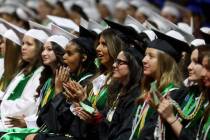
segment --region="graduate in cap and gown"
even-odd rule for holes
[[[139,105],[136,111],[136,116],[135,116],[131,135],[129,140],[142,139],[168,139],[169,135],[171,139],[171,129],[169,125],[174,123],[172,119],[168,119],[167,126],[160,118],[157,111],[159,111],[160,106],[159,102],[169,98],[175,102],[181,103],[185,95],[185,89],[182,89],[182,78],[181,71],[179,70],[177,62],[179,62],[181,58],[183,51],[189,51],[189,46],[182,46],[176,45],[177,39],[175,39],[162,33],[161,34],[155,30],[154,31],[159,38],[151,42],[146,50],[146,55],[143,60],[144,70],[144,79],[142,85],[142,94],[139,99]]]
[[[33,114],[36,110],[34,97],[36,93],[36,89],[39,85],[39,79],[43,68],[41,65],[40,57],[43,43],[45,42],[48,36],[45,32],[41,30],[32,29],[26,32],[25,33],[23,39],[23,44],[21,47],[21,61],[18,68],[19,68],[19,73],[13,78],[5,91],[1,104],[1,128],[2,130],[7,128],[14,127],[20,127],[22,126],[17,126],[13,123],[16,119],[17,118],[24,118]]]
[[[96,53],[95,54],[93,39],[85,36],[90,32],[86,30],[86,32],[75,38],[70,41],[67,45],[63,58],[66,65],[70,68],[69,73],[70,71],[70,77],[65,76],[61,69],[57,71],[56,75],[57,83],[55,80],[55,97],[43,107],[40,112],[37,122],[38,126],[41,126],[40,131],[35,137],[35,139],[44,139],[53,138],[57,139],[60,137],[56,137],[57,134],[60,134],[60,136],[65,138],[65,134],[68,134],[70,130],[74,130],[75,132],[81,130],[74,128],[70,128],[72,121],[74,126],[80,125],[77,119],[75,115],[71,111],[75,107],[74,103],[68,101],[68,96],[64,93],[66,88],[77,82],[83,86],[87,85],[95,72],[96,72],[96,67],[94,61]],[[27,139],[35,136],[33,135],[27,137]],[[46,128],[47,133],[42,133]],[[65,80],[64,78],[62,81],[62,77],[68,78]],[[52,135],[49,133],[54,133]]]

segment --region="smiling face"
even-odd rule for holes
[[[201,74],[202,68],[203,68],[201,64],[198,63],[198,53],[199,53],[197,49],[196,49],[192,52],[191,57],[191,62],[189,66],[188,67],[189,77],[187,78],[191,81],[197,81],[201,79]]]
[[[71,74],[72,73],[77,71],[75,70],[78,70],[81,65],[82,61],[82,57],[78,50],[78,49],[75,43],[70,42],[70,43],[67,44],[67,48],[66,46],[64,57],[63,55],[64,63],[65,63],[69,66]]]
[[[158,67],[157,64],[158,66],[158,51],[156,49],[152,48],[147,48],[145,53],[145,57],[143,59],[143,63],[144,69],[143,71],[145,76],[148,76],[154,78],[156,77],[156,71]]]
[[[208,88],[210,88],[210,66],[209,62],[208,58],[209,60],[208,56],[205,56],[202,61],[203,68],[201,73],[203,80],[204,85]]]
[[[129,72],[128,63],[124,54],[122,50],[118,55],[116,60],[113,65],[113,75],[112,75],[114,79],[116,79],[122,82],[126,80],[127,80],[127,79]]]
[[[101,36],[99,40],[98,46],[97,46],[96,50],[99,61],[100,59],[101,64],[103,64],[103,65],[108,67],[113,64],[109,64],[113,62],[111,62],[111,58],[109,54],[107,45],[103,37]]]
[[[56,57],[54,52],[52,46],[51,42],[46,42],[44,45],[42,53],[42,60],[44,65],[51,66],[56,62]]]
[[[27,62],[31,62],[36,58],[37,52],[36,44],[35,39],[29,36],[24,36],[23,39],[23,44],[21,49],[22,59],[26,61]]]

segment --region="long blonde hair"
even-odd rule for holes
[[[181,72],[178,65],[174,59],[169,55],[163,52],[158,50],[158,55],[157,59],[158,59],[157,65],[158,65],[155,75],[155,76],[159,78],[155,79],[151,78],[152,77],[144,76],[144,77],[142,81],[141,88],[142,93],[140,99],[140,100],[149,92],[150,88],[150,83],[156,80],[157,80],[157,88],[160,93],[162,92],[162,91],[168,84],[173,83],[175,87],[180,87],[181,83],[182,83],[183,79]]]

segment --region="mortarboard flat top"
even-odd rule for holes
[[[88,28],[88,21],[81,17],[80,18],[80,25],[84,27],[84,28]]]
[[[78,37],[74,35],[65,30],[58,26],[54,24],[51,25],[51,30],[52,34],[57,35],[61,35],[67,38],[69,41],[75,38],[76,38]]]
[[[41,42],[41,43],[45,43],[46,39],[47,41],[48,36],[43,30],[35,29],[31,29],[29,30],[24,34],[27,36],[29,36]]]
[[[88,23],[88,28],[86,29],[94,31],[98,34],[99,34],[107,27],[104,27],[95,21],[94,20],[90,19]],[[83,27],[84,27],[84,26],[83,25]]]
[[[200,30],[204,39],[206,43],[206,44],[210,44],[210,28],[208,27],[203,27],[201,28],[200,29]]]
[[[139,22],[135,19],[129,15],[128,14],[125,20],[125,24],[126,26],[130,26],[134,28],[138,33],[142,32],[142,31],[147,29]]]
[[[189,44],[195,39],[193,35],[188,33],[185,31],[184,31],[181,29],[176,25],[163,17],[158,14],[153,12],[153,13],[150,14],[153,16],[150,16],[156,20],[156,21],[160,23],[160,26],[164,28],[165,26],[165,29],[160,31],[165,32],[166,32],[170,30],[174,30],[177,31],[183,35],[188,43]]]
[[[6,31],[3,35],[4,38],[8,39],[16,44],[20,46],[22,45],[22,37],[20,40],[20,38],[17,34],[16,32],[11,29],[10,29]]]
[[[7,29],[11,29],[16,33],[19,38],[21,38],[21,41],[23,37],[26,32],[26,30],[13,24],[12,24],[1,18],[0,17],[0,22],[1,22],[5,25]]]
[[[79,26],[71,20],[66,18],[60,17],[49,15],[48,14],[47,18],[54,23],[59,26],[63,28],[65,28],[73,30],[77,32],[79,32]]]
[[[80,31],[80,35],[78,36],[82,37],[89,38],[93,40],[96,40],[98,35],[96,33],[92,32],[80,25],[79,27]]]
[[[33,21],[29,21],[30,28],[33,29],[37,29],[45,31],[49,36],[52,34],[50,28],[49,28],[45,26],[40,24]]]
[[[177,60],[180,60],[177,58],[179,58],[182,53],[182,52],[186,52],[190,53],[192,49],[191,48],[188,44],[188,43],[185,42],[170,36],[157,30],[153,29],[153,30],[157,36],[158,38],[159,39],[164,40],[169,43],[171,47],[167,48],[163,47],[164,48],[159,48],[160,50],[163,49],[163,51],[167,53]],[[176,52],[173,51],[175,50]],[[172,51],[173,53],[170,52]]]
[[[146,48],[144,48],[138,45],[140,44],[137,44],[143,40],[140,39],[143,39],[139,37],[139,35],[135,29],[129,26],[122,25],[108,20],[106,19],[103,20],[108,24],[108,25],[111,28],[120,32],[122,34],[119,34],[119,36],[127,45],[131,46],[136,47],[137,51],[138,49],[140,53],[144,53],[145,49]]]
[[[172,45],[168,43],[168,41],[163,40],[159,38],[160,39],[156,39],[150,43],[149,42],[148,48],[153,48],[164,52],[171,56],[173,59],[174,57],[174,60],[178,62],[180,60],[181,56],[181,52],[177,51]]]
[[[4,24],[0,23],[0,34],[2,37],[4,33],[8,30]]]
[[[125,26],[114,22],[106,19],[103,20],[108,24],[109,28],[110,26],[113,30],[114,29],[121,32],[126,35],[130,37],[132,37],[136,38],[138,35],[137,31],[132,27],[128,26]]]
[[[46,42],[53,42],[57,44],[64,49],[65,49],[67,44],[68,44],[69,41],[70,40],[62,35],[53,35],[49,37]]]

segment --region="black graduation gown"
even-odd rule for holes
[[[131,134],[132,127],[132,123],[135,113],[134,113],[137,106],[137,105],[135,102],[140,92],[139,86],[136,86],[128,93],[126,95],[119,98],[119,101],[116,109],[111,122],[108,122],[106,119],[102,122],[99,125],[100,140],[128,140]]]
[[[70,109],[71,103],[67,102],[65,96],[61,93],[57,95],[51,100],[40,110],[38,119],[37,120],[37,124],[40,128],[44,123],[47,127],[47,133],[41,132],[36,135],[35,140],[46,140],[50,139],[61,140],[68,139],[72,139],[74,138],[67,137],[64,135],[69,134],[75,136],[78,140],[82,140],[88,138],[87,133],[90,134],[92,133],[88,133],[90,129],[89,128],[89,124],[88,124],[81,120],[70,111]],[[84,85],[88,84],[90,77],[86,79],[81,83],[84,87]]]
[[[199,116],[191,122],[193,123],[190,127],[186,128],[182,128],[179,138],[179,140],[196,140],[196,136],[198,132],[199,128],[199,126],[203,113],[202,111],[197,113],[202,113],[197,115]],[[193,85],[195,86],[188,87],[188,94],[190,91],[194,91],[194,93],[196,96],[197,98],[200,95],[201,91],[199,90],[199,86],[197,85]],[[184,123],[183,121],[184,125],[187,125],[188,122],[185,121]]]
[[[152,113],[148,119],[148,120],[145,124],[142,130],[141,131],[140,135],[139,140],[154,140],[154,131],[157,124],[158,114],[156,111],[152,111]],[[181,104],[183,101],[187,93],[187,91],[186,87],[180,87],[182,88],[171,91],[170,95],[172,99],[176,101],[179,104]],[[178,140],[173,132],[173,131],[170,126],[169,124],[165,123],[165,127],[166,129],[165,134],[166,140]]]

